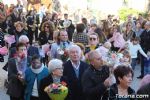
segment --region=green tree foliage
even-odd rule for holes
[[[143,13],[135,9],[124,7],[126,8],[121,8],[119,11],[120,20],[123,21],[125,21],[128,15],[131,14],[134,16],[136,16],[140,13]]]

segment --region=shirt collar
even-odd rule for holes
[[[79,69],[80,64],[80,60],[77,64],[75,64],[71,61],[73,68],[78,69]]]

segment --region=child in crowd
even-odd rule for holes
[[[122,56],[124,57],[120,58],[120,60],[119,64],[122,65],[128,66],[131,67],[131,56],[128,50],[124,50],[122,54],[124,55]]]
[[[102,53],[102,57],[105,58],[108,54],[109,51],[111,47],[111,43],[109,42],[105,42],[103,45],[96,49],[96,51],[98,51],[101,55]]]
[[[138,37],[134,37],[136,38],[133,38],[131,42],[129,41],[128,40],[128,45],[129,49],[128,47],[129,51],[129,52],[131,55],[132,60],[131,64],[133,71],[135,69],[136,63],[138,52],[146,58],[149,58],[147,56],[141,47],[139,43],[140,42],[140,38]]]

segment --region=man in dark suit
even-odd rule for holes
[[[145,28],[145,29],[141,35],[140,37],[141,39],[140,44],[145,53],[148,53],[146,52],[150,51],[150,44],[149,46],[150,40],[150,21],[147,21],[144,26]],[[136,78],[143,78],[144,76],[144,56],[141,55],[141,75],[138,77]]]
[[[73,45],[69,48],[69,52],[68,50],[69,54],[70,60],[68,61],[64,64],[64,68],[63,75],[67,77],[68,79],[69,84],[70,88],[71,96],[72,99],[70,100],[85,100],[84,96],[82,91],[81,78],[84,72],[89,66],[89,65],[81,61],[80,62],[81,56],[81,51],[80,47],[77,46],[77,45]]]
[[[17,51],[17,53],[15,57],[9,59],[8,62],[8,88],[7,93],[10,97],[10,100],[23,100],[24,94],[24,89],[25,85],[24,84],[24,80],[25,72],[27,68],[28,67],[30,66],[31,58],[29,57],[27,57],[27,50],[26,45],[22,43],[18,43],[16,47]]]

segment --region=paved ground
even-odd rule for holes
[[[5,62],[3,63],[0,62],[0,100],[9,100],[9,97],[6,93],[6,89],[4,87],[4,81],[7,77],[7,72],[5,72],[2,68],[5,64],[7,60],[7,57],[5,57]],[[140,66],[137,66],[136,70],[133,72],[135,72],[134,75],[135,73],[134,77],[133,82],[131,86],[133,89],[137,90],[139,85],[140,80],[135,77],[139,76],[140,72]]]

